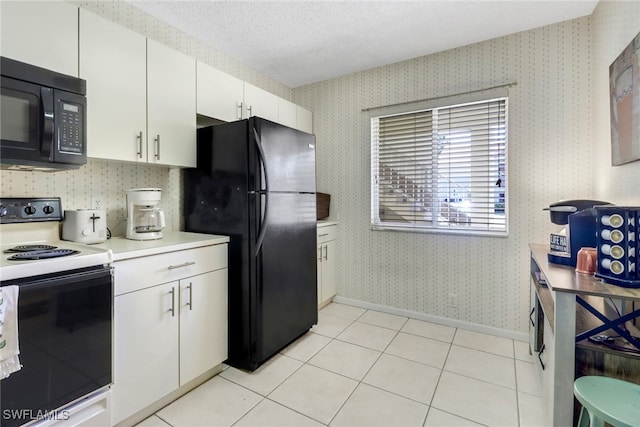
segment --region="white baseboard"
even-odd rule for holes
[[[483,325],[465,321],[418,312],[352,299],[339,296],[334,296],[333,302],[382,312],[443,325],[472,331],[525,342],[528,342],[528,334],[526,333]]]

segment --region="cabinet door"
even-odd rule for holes
[[[68,75],[78,76],[78,8],[68,2],[56,1],[0,1],[1,33],[0,43],[1,49],[1,55],[7,57]]]
[[[88,11],[80,9],[80,77],[87,81],[87,121],[88,157],[104,159],[146,162],[146,40],[144,36],[127,29]]]
[[[317,249],[317,296],[318,306],[320,306],[324,301],[322,297],[322,249],[323,245],[319,245]]]
[[[227,282],[227,268],[180,280],[180,387],[212,368],[226,360],[228,356],[227,347],[227,315],[228,311]]]
[[[324,242],[322,249],[322,296],[324,302],[336,295],[336,258],[335,256],[336,240]]]
[[[172,282],[115,297],[114,320],[114,383],[112,387],[113,407],[113,424],[116,424],[168,394],[178,387],[178,282]]]
[[[300,106],[296,106],[296,117],[297,129],[309,133],[313,133],[313,123],[312,112]]]
[[[238,120],[242,118],[242,113],[244,86],[243,81],[201,62],[197,62],[197,114],[228,122]]]
[[[278,98],[278,123],[292,128],[297,129],[297,114],[296,105],[291,102],[281,98]]]
[[[185,167],[196,167],[196,61],[192,58],[152,40],[147,39],[147,82],[148,136],[147,140],[148,152],[147,161],[151,163]]]
[[[246,117],[250,117],[257,116],[274,122],[278,122],[278,98],[277,96],[245,82],[244,85],[244,98],[247,110]]]

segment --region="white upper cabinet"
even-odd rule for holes
[[[242,115],[244,96],[244,82],[209,65],[197,61],[197,113],[201,115],[228,122],[242,119]]]
[[[289,101],[282,98],[278,98],[278,122],[283,125],[293,128],[297,128],[297,113],[295,104]]]
[[[78,8],[70,3],[59,1],[0,1],[0,7],[1,25],[0,54],[6,57],[72,76],[78,76]]]
[[[313,117],[312,112],[300,106],[296,106],[296,128],[302,131],[309,133],[313,133]]]
[[[250,117],[257,116],[275,122],[279,122],[278,103],[279,98],[275,95],[246,82],[244,84],[244,98],[246,106],[246,113],[245,117]]]
[[[80,77],[87,81],[87,116],[88,156],[94,158],[149,163],[183,167],[196,166],[196,102],[195,59],[160,44],[113,22],[81,9],[80,14]]]
[[[146,38],[141,35],[85,10],[80,9],[80,77],[87,81],[87,136],[89,157],[117,160],[146,162],[147,156],[146,133]]]
[[[193,58],[165,46],[152,40],[147,39],[147,106],[148,116],[147,159],[149,163],[187,167],[196,167],[196,62]]]
[[[284,125],[311,133],[312,129],[312,116],[311,112],[289,101],[279,97],[201,62],[197,62],[197,114],[207,117],[227,122],[243,119],[254,116],[259,116]]]

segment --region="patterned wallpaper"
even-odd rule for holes
[[[114,162],[90,159],[88,163],[77,170],[51,173],[38,172],[0,171],[0,197],[61,197],[62,208],[66,210],[91,208],[91,196],[99,196],[103,198],[107,212],[107,225],[115,236],[124,236],[126,229],[126,201],[125,190],[132,188],[159,188],[163,189],[161,206],[165,211],[167,226],[166,230],[179,230],[181,223],[181,173],[179,169]]]
[[[332,194],[332,219],[339,221],[337,248],[338,296],[520,332],[526,332],[529,302],[529,242],[547,242],[550,231],[555,230],[543,208],[560,199],[593,197],[592,175],[587,165],[592,163],[591,92],[592,82],[590,57],[591,35],[590,17],[569,21],[294,89],[294,102],[314,111],[314,129],[317,136],[317,158],[318,190]],[[510,235],[506,238],[419,234],[370,230],[370,151],[368,115],[363,109],[471,91],[516,81],[509,94],[509,135],[508,180],[510,199]],[[458,308],[447,307],[449,293],[458,294]]]

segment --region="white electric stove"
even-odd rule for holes
[[[113,350],[113,291],[112,252],[107,249],[60,240],[60,223],[63,218],[60,198],[0,198],[0,292],[5,287],[17,287],[17,330],[10,343],[18,349],[21,368],[2,380],[0,388],[0,400],[2,404],[2,427],[15,427],[25,425],[43,427],[52,425],[61,420],[70,425],[110,426],[110,386],[112,382]]]
[[[63,218],[60,198],[2,198],[0,202],[0,275],[0,281],[78,269],[112,263],[113,257],[111,250],[88,245],[60,240],[60,222]]]

